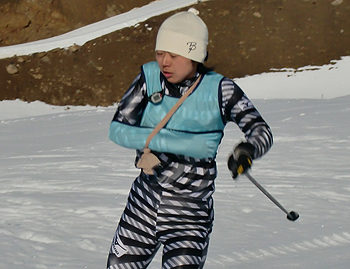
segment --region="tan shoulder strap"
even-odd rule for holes
[[[145,148],[148,148],[149,144],[152,139],[166,124],[170,119],[172,116],[185,100],[193,91],[198,84],[201,78],[201,75],[200,75],[190,88],[182,96],[179,100],[169,111],[165,116],[154,129],[150,134],[147,139],[146,141]]]

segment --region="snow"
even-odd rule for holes
[[[257,269],[273,268],[348,269],[350,246],[350,92],[347,73],[350,67],[349,56],[333,63],[317,68],[307,67],[297,70],[287,70],[262,74],[237,80],[271,127],[276,141],[269,153],[253,163],[251,175],[264,187],[289,211],[293,210],[300,214],[300,218],[294,222],[288,221],[284,213],[269,200],[244,176],[233,182],[226,167],[227,156],[242,135],[234,124],[228,124],[217,159],[219,173],[216,181],[215,206],[215,220],[206,267],[214,269],[224,268]],[[119,147],[108,140],[108,128],[116,107],[89,107],[53,106],[38,102],[28,103],[17,100],[0,102],[0,249],[1,255],[0,268],[28,268],[32,269],[57,268],[71,269],[82,268],[104,268],[110,244],[132,182],[139,172],[133,165],[134,151]],[[161,257],[159,253],[149,268],[153,269],[160,268]]]
[[[108,140],[108,128],[116,107],[56,107],[39,102],[27,103],[17,100],[0,102],[0,217],[0,250],[3,257],[0,261],[0,268],[104,268],[110,243],[119,218],[125,204],[129,188],[138,171],[133,165],[134,151],[119,147]],[[350,169],[349,165],[350,153],[350,95],[331,99],[306,99],[299,95],[297,99],[275,99],[267,93],[264,100],[249,96],[272,128],[275,139],[274,145],[269,153],[254,163],[251,173],[288,211],[295,210],[301,217],[295,222],[288,221],[284,213],[269,200],[245,177],[233,182],[226,167],[226,160],[231,148],[243,137],[234,124],[229,124],[217,159],[219,170],[214,197],[216,216],[206,268],[348,268],[350,245]],[[160,268],[160,253],[149,268]],[[242,88],[248,92],[257,85],[247,78],[246,84],[253,86]],[[313,77],[318,71],[306,71],[303,78]],[[276,87],[285,86],[290,78],[286,77]],[[334,80],[333,85],[337,87],[342,81]],[[319,77],[326,76],[331,71],[324,71]],[[322,88],[325,95],[331,94],[328,89]],[[272,74],[262,74],[260,80]],[[313,87],[323,87],[316,83]]]
[[[266,73],[262,76],[261,74],[243,78],[237,80],[238,83],[242,88],[247,89],[246,92],[250,96],[261,99],[268,98],[304,98],[323,99],[334,98],[350,94],[350,79],[348,67],[350,64],[350,56],[342,57],[341,60],[335,60],[328,64],[321,66],[308,66],[297,69],[291,69],[293,68],[278,70],[271,69],[272,72]]]

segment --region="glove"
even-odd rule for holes
[[[252,164],[252,160],[254,153],[255,149],[253,145],[249,143],[242,142],[235,148],[233,154],[230,155],[227,163],[228,167],[232,174],[232,178],[235,179],[241,174],[248,170],[251,166]]]

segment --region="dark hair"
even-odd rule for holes
[[[205,74],[211,71],[214,71],[215,69],[215,67],[214,66],[208,67],[206,66],[202,63],[198,63],[197,68],[197,72],[201,74]],[[209,56],[209,52],[208,51],[204,61],[207,61]]]
[[[204,75],[205,74],[211,71],[214,71],[215,69],[215,67],[208,67],[206,66],[202,63],[198,63],[197,68],[197,72]]]

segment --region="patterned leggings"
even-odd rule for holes
[[[209,238],[212,229],[213,215],[213,205],[211,196],[205,199],[195,199],[182,195],[162,190],[159,184],[146,175],[142,173],[134,182],[130,191],[127,204],[121,218],[110,249],[107,266],[108,269],[126,268],[135,269],[147,268],[161,245],[163,245],[163,252],[162,259],[163,269],[174,268],[185,268],[192,269],[203,268],[207,253]]]

